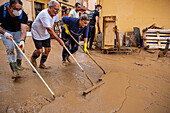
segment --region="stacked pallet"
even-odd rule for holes
[[[170,29],[149,29],[143,33],[144,48],[145,47],[147,47],[149,49],[165,49],[166,43],[167,43],[167,39],[169,39],[170,41]],[[170,49],[170,44],[169,47]]]

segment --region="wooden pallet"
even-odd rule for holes
[[[116,23],[116,17],[114,16],[104,16],[103,19],[103,34],[102,45],[102,49],[105,49],[114,48],[115,36],[115,28],[114,30]]]
[[[165,49],[166,43],[167,43],[167,39],[170,39],[170,29],[149,29],[144,33],[143,34],[144,47],[147,47],[149,49]],[[170,49],[170,44],[169,47]]]

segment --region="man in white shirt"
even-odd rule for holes
[[[64,46],[64,42],[56,35],[53,29],[54,27],[57,23],[59,21],[58,16],[58,12],[60,11],[60,7],[58,2],[55,0],[51,0],[47,9],[42,10],[38,15],[32,25],[32,29],[31,30],[32,36],[36,49],[33,53],[31,58],[31,62],[36,68],[37,66],[36,60],[40,55],[42,53],[41,59],[40,63],[39,68],[45,69],[49,68],[44,65],[44,64],[47,59],[49,53],[51,49],[50,39],[50,35],[59,42],[61,46]],[[44,47],[45,52],[44,53],[42,47]]]
[[[69,14],[69,17],[72,17],[79,18],[79,12],[81,8],[80,2],[79,4],[78,1],[75,5],[75,9],[72,9]]]

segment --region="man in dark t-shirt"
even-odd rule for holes
[[[17,61],[16,59],[14,51],[14,47],[13,44],[12,39],[16,42],[21,49],[22,50],[24,49],[24,45],[26,36],[26,30],[28,18],[26,14],[22,9],[22,1],[20,0],[10,0],[10,2],[8,2],[0,6],[0,34],[2,34],[2,41],[6,49],[8,59],[10,67],[14,74],[12,77],[14,79],[20,77],[18,71],[19,70],[23,70],[23,68],[21,65],[21,61],[23,56],[21,52],[15,47],[16,49],[17,57]]]
[[[89,45],[89,49],[92,49],[92,46],[95,35],[95,24],[97,24],[98,30],[99,35],[101,31],[100,32],[99,21],[99,13],[101,10],[102,6],[100,5],[96,5],[95,8],[95,10],[91,11],[89,15],[90,20],[89,27],[88,41],[90,41]]]

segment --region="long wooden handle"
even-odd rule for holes
[[[120,43],[119,33],[116,25],[115,27],[116,39],[117,39],[118,45],[118,50],[122,49],[121,48]]]
[[[65,45],[63,46],[70,55],[75,61],[82,71],[83,73],[84,71],[84,73],[89,80],[92,85],[94,86],[95,84],[94,83],[87,74],[84,70],[79,63],[75,58],[70,52]]]
[[[89,53],[85,53],[96,63],[103,72],[105,75],[106,73],[104,70],[96,61]],[[70,33],[71,38],[78,44],[83,51],[84,51],[84,49],[77,41]]]

